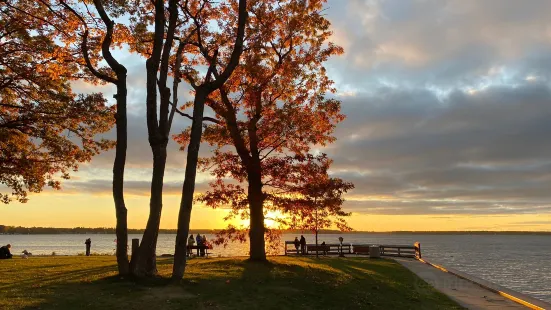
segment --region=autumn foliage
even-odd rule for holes
[[[283,206],[277,202],[290,193],[293,181],[289,178],[299,178],[304,171],[300,168],[313,146],[322,146],[334,140],[332,133],[337,123],[343,120],[338,100],[326,98],[326,94],[334,91],[333,83],[327,76],[324,64],[331,56],[341,54],[343,49],[329,42],[331,34],[329,21],[322,15],[322,7],[325,1],[260,1],[251,9],[245,45],[240,65],[227,83],[208,99],[207,104],[216,114],[217,123],[207,126],[203,139],[215,148],[212,156],[201,160],[202,169],[210,172],[215,179],[211,184],[211,189],[198,199],[214,208],[231,206],[230,218],[238,217],[250,220],[249,231],[251,260],[265,260],[265,215],[268,211],[279,212]],[[185,143],[188,137],[183,133],[176,140]]]
[[[69,173],[78,169],[80,163],[90,161],[92,156],[111,147],[113,142],[102,139],[98,139],[97,135],[107,131],[112,127],[114,120],[114,109],[107,106],[105,100],[101,94],[78,95],[72,91],[71,82],[85,77],[70,44],[74,40],[72,24],[67,22],[57,13],[46,5],[32,1],[2,1],[0,12],[0,163],[0,182],[11,189],[11,194],[0,194],[2,201],[7,203],[13,198],[23,202],[27,201],[27,192],[39,192],[47,185],[57,189],[60,188],[60,179],[69,178]]]

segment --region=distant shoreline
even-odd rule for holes
[[[384,232],[372,231],[361,231],[341,232],[337,230],[323,230],[318,234],[384,234],[407,235],[551,235],[551,231],[388,231]],[[46,234],[115,234],[115,228],[94,228],[84,227],[66,228],[44,227],[20,227],[0,225],[0,235],[22,235],[31,234],[35,235]],[[197,229],[189,231],[192,234],[216,234],[220,229]],[[311,231],[292,230],[283,230],[282,233],[295,234],[307,234]],[[176,234],[176,229],[160,229],[158,234]],[[129,229],[128,234],[142,234],[144,229]]]

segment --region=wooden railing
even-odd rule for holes
[[[420,259],[421,257],[421,246],[419,242],[415,242],[414,245],[379,245],[380,253],[381,256],[401,257],[406,257]],[[341,244],[329,244],[316,246],[315,244],[306,244],[306,254],[315,254],[316,250],[322,254],[339,254],[341,250]],[[369,255],[369,248],[374,245],[362,244],[353,245],[349,244],[342,244],[342,254],[348,254]],[[285,241],[285,255],[292,254],[298,254],[293,241]]]
[[[306,254],[315,254],[317,249],[319,254],[325,254],[330,255],[335,254],[339,254],[342,249],[342,254],[352,254],[352,244],[342,244],[342,248],[340,244],[326,244],[324,245],[318,244],[317,248],[315,244],[306,244]],[[285,241],[285,255],[292,254],[298,254],[293,241]],[[300,247],[298,251],[300,253]]]
[[[414,258],[416,253],[415,248],[414,246],[406,245],[380,245],[380,255],[382,256],[403,257],[409,257]]]

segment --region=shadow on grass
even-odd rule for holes
[[[144,280],[121,279],[116,275],[116,265],[94,266],[80,265],[68,270],[66,265],[64,270],[36,268],[27,273],[40,272],[39,276],[21,280],[0,287],[0,308],[13,309],[178,309],[190,307],[197,309],[342,309],[459,309],[453,302],[429,288],[420,290],[415,287],[416,277],[407,270],[392,261],[382,260],[376,261],[358,258],[295,258],[273,257],[270,261],[261,263],[238,259],[212,259],[190,260],[184,281],[179,285],[168,285],[168,277]],[[172,259],[158,260],[160,274],[169,275],[172,265]],[[10,305],[2,304],[2,300],[10,300]]]

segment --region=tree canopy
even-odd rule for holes
[[[74,39],[73,24],[66,22],[60,14],[40,2],[5,0],[0,11],[0,163],[0,182],[12,190],[12,194],[0,194],[1,199],[5,204],[15,199],[21,202],[27,202],[27,192],[39,192],[47,185],[57,189],[61,187],[59,179],[68,178],[71,171],[76,171],[80,163],[90,161],[91,157],[113,146],[112,142],[104,139],[96,139],[98,134],[108,131],[113,125],[114,109],[107,106],[106,101],[100,93],[78,94],[72,90],[71,82],[84,77],[69,42]]]
[[[249,234],[251,259],[265,260],[265,233],[264,216],[269,211],[277,212],[282,205],[275,203],[287,194],[291,172],[300,173],[300,164],[313,145],[324,145],[334,140],[332,133],[337,123],[345,118],[340,112],[340,101],[326,97],[327,93],[334,91],[333,83],[327,76],[324,64],[331,56],[341,54],[343,50],[329,41],[331,34],[329,21],[322,14],[324,1],[306,1],[289,0],[285,1],[262,1],[251,10],[244,50],[241,64],[226,84],[206,102],[216,114],[217,123],[209,125],[205,130],[204,139],[215,148],[212,156],[201,160],[202,169],[210,171],[215,178],[209,191],[199,198],[211,207],[232,206],[230,217],[240,217],[250,219]],[[177,138],[181,142],[188,140],[185,132]]]

